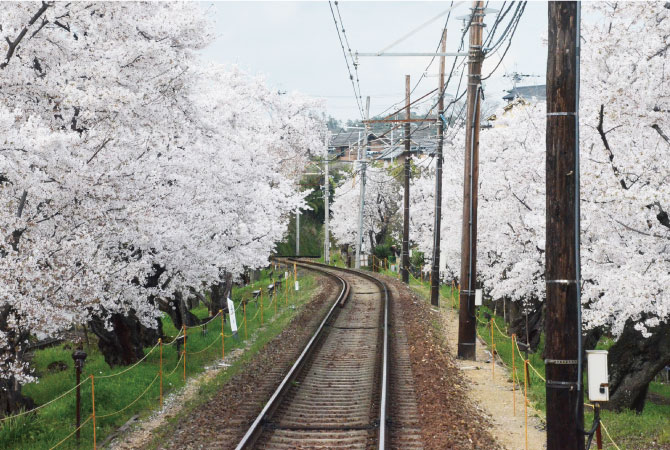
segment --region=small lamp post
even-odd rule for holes
[[[76,438],[78,442],[80,438],[80,429],[79,429],[81,421],[80,408],[81,404],[80,387],[80,382],[82,370],[87,356],[87,353],[80,349],[78,349],[73,352],[72,357],[74,361],[74,364],[76,376]]]

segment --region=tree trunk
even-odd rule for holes
[[[106,361],[109,366],[129,365],[135,363],[144,356],[143,348],[155,345],[162,334],[162,324],[159,318],[156,322],[156,328],[147,328],[140,323],[135,314],[131,312],[128,316],[116,313],[110,317],[109,321],[112,327],[111,331],[106,328],[104,320],[95,316],[89,323],[90,329],[98,338],[98,346]]]
[[[172,298],[159,300],[159,309],[170,317],[174,325],[177,329],[181,329],[183,325],[190,326],[196,325],[200,322],[198,318],[188,310],[185,300],[180,292],[175,292]]]
[[[29,333],[25,332],[16,332],[15,328],[9,328],[7,321],[13,309],[9,306],[5,306],[0,309],[0,330],[4,333],[4,338],[0,344],[0,367],[23,363],[26,350],[28,346]],[[30,398],[26,397],[21,394],[21,386],[13,376],[8,377],[4,374],[0,373],[0,418],[17,412],[21,409],[27,410],[35,407],[34,403]],[[30,370],[24,367],[23,372],[27,374]]]
[[[230,295],[232,290],[232,274],[225,272],[222,281],[212,286],[210,292],[211,301],[210,312],[210,316],[217,314],[221,310],[227,313],[227,299]]]
[[[635,330],[633,322],[628,321],[621,336],[609,350],[608,360],[610,400],[605,406],[613,410],[632,409],[641,414],[644,407],[649,384],[653,379],[665,366],[670,364],[670,323],[665,323],[648,330],[652,335],[648,338],[644,338],[639,331]]]
[[[512,301],[508,302],[509,331],[510,335],[515,333],[519,347],[523,350],[528,339],[529,346],[528,351],[535,352],[539,344],[544,325],[543,313],[544,305],[545,304],[534,298],[526,302],[525,306],[519,301]],[[526,324],[528,324],[528,331],[526,331]],[[526,309],[528,313],[526,318]]]
[[[352,260],[350,252],[349,244],[345,244],[343,247],[343,250],[346,255],[346,265],[349,269],[350,268],[352,267]]]

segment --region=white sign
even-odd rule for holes
[[[285,271],[285,279],[288,279],[289,277],[289,272],[287,271]]]
[[[299,289],[299,281],[295,281],[295,291],[298,291]]]
[[[234,335],[237,333],[237,328],[234,304],[230,298],[228,298],[227,301],[230,320],[231,329]]]
[[[475,306],[481,306],[483,297],[482,289],[476,289],[475,298]]]

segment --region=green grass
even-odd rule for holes
[[[670,446],[670,404],[659,405],[647,400],[643,414],[637,414],[633,411],[614,412],[610,411],[601,411],[601,418],[613,439],[622,450],[640,450],[649,448],[652,442]],[[516,378],[523,390],[524,379],[523,360],[512,344],[511,338],[505,333],[501,334],[494,325],[493,341],[498,354],[511,371],[512,367],[512,355],[514,351],[515,359]],[[530,384],[528,395],[535,408],[546,414],[546,397],[544,381],[530,368]],[[483,320],[485,313],[490,314],[501,331],[506,332],[506,326],[502,317],[494,315],[491,310],[483,306],[479,308],[480,318],[477,323],[477,333],[491,348],[491,325]],[[440,307],[458,309],[458,293],[449,286],[440,286]],[[545,366],[541,356],[544,348],[544,335],[542,335],[537,351],[529,354],[529,363],[545,378]],[[429,299],[430,289],[428,280],[422,282],[410,276],[410,287],[425,299]],[[652,381],[649,391],[670,400],[670,385]],[[615,342],[609,338],[604,338],[598,343],[597,349],[609,349]],[[585,407],[585,422],[587,426],[594,420],[591,408]],[[603,449],[615,449],[603,431]],[[397,276],[397,274],[387,271],[382,271],[388,275]],[[585,403],[589,402],[585,395]]]
[[[95,375],[96,438],[98,445],[112,432],[122,425],[133,415],[147,416],[159,406],[159,380],[155,378],[159,372],[160,362],[159,348],[155,348],[144,362],[113,379],[101,377],[124,371],[127,367],[110,368],[105,362],[102,354],[92,344],[82,375],[82,379]],[[49,449],[75,430],[75,396],[73,392],[35,413],[10,419],[0,426],[0,448]],[[300,291],[288,290],[290,296],[285,300],[285,287],[277,300],[277,311],[264,294],[263,323],[261,327],[260,307],[251,302],[246,309],[247,323],[246,332],[249,340],[253,339],[249,349],[258,349],[273,336],[279,333],[295,314],[300,306],[307,302],[316,287],[315,279],[308,275],[300,278]],[[37,351],[32,362],[40,381],[23,386],[23,393],[33,399],[37,405],[43,405],[75,386],[72,352],[67,343],[50,348]],[[221,320],[217,318],[206,327],[205,333],[199,328],[188,329],[186,364],[185,372],[187,379],[203,371],[205,367],[221,359]],[[184,366],[174,345],[163,345],[163,396],[184,386]],[[244,315],[241,307],[237,312],[238,336],[225,338],[226,354],[238,348],[245,348],[250,342],[245,340]],[[92,408],[91,383],[87,380],[81,387],[81,408],[82,422],[91,415]],[[264,273],[264,278],[250,286],[233,290],[233,300],[236,305],[244,298],[250,297],[252,291],[271,282]],[[93,428],[90,422],[81,428],[81,445],[89,447],[93,440]],[[163,317],[163,328],[166,343],[171,341],[178,334],[168,317]],[[54,361],[61,361],[67,365],[67,370],[56,373],[47,373],[47,366]],[[200,306],[191,311],[202,318],[208,315],[206,307]],[[76,440],[72,436],[58,448],[75,448]],[[227,369],[216,378],[220,383],[227,379]],[[131,407],[112,416],[103,416],[119,411],[136,400]],[[229,322],[225,326],[225,336],[232,335]],[[221,385],[209,383],[212,390]],[[152,349],[146,348],[145,355]]]

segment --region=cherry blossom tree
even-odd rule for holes
[[[670,359],[667,342],[670,313],[670,298],[667,294],[670,228],[666,203],[668,196],[669,151],[665,59],[669,10],[662,4],[598,3],[591,5],[584,28],[585,42],[582,59],[581,114],[582,247],[584,328],[597,337],[606,331],[619,339],[610,352],[611,408],[631,407],[641,410],[649,381]],[[479,268],[480,280],[493,297],[520,301],[538,317],[544,296],[544,105],[515,104],[498,113],[494,128],[482,132],[480,141]],[[460,236],[460,219],[454,224],[444,221],[443,236]],[[448,238],[441,246],[447,256],[454,245]],[[428,236],[418,240],[428,248]],[[451,189],[445,175],[446,197]],[[432,200],[423,207],[432,211]],[[640,32],[649,37],[641,43]]]
[[[262,81],[230,68],[202,66],[194,53],[209,42],[208,24],[199,5],[183,3],[3,3],[2,38],[7,42],[5,60],[0,66],[3,102],[0,119],[4,141],[0,153],[0,221],[3,238],[0,247],[0,402],[3,413],[22,405],[17,386],[32,379],[23,357],[29,336],[55,336],[73,324],[90,322],[107,347],[106,356],[117,353],[123,355],[109,363],[128,363],[141,356],[142,346],[160,335],[160,305],[176,308],[168,299],[182,298],[220,281],[223,273],[238,274],[246,267],[264,266],[274,245],[285,233],[288,213],[303,202],[295,181],[308,156],[324,152],[325,129],[316,102],[298,95],[275,95]],[[121,328],[134,333],[130,342],[118,342]]]
[[[395,176],[390,173],[388,169],[369,164],[366,171],[365,206],[363,217],[362,252],[370,252],[376,246],[382,244],[387,236],[392,233],[397,225],[399,211],[402,200],[402,192],[400,183]],[[341,245],[347,245],[356,246],[358,237],[358,222],[360,203],[360,175],[357,169],[351,176],[343,178],[339,185],[335,188],[334,198],[331,208],[333,218],[330,222],[331,230],[334,239]]]

